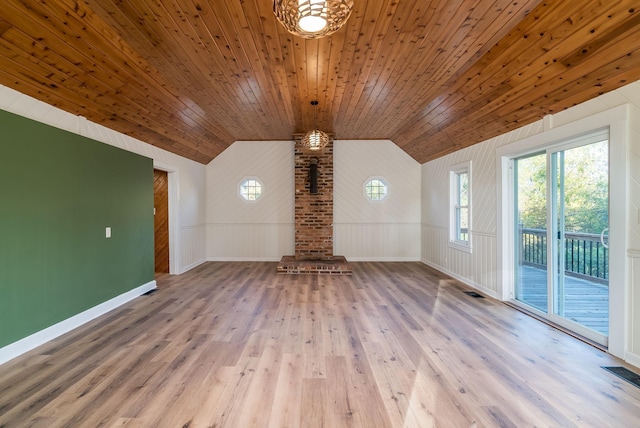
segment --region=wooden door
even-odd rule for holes
[[[155,272],[162,273],[169,273],[169,244],[168,185],[168,175],[166,171],[154,170],[154,230],[155,252]]]

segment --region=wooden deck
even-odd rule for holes
[[[419,263],[352,263],[352,276],[276,274],[277,263],[206,263],[181,276],[160,276],[158,292],[139,297],[125,306],[0,367],[0,427],[331,427],[396,428],[431,427],[635,427],[640,419],[640,389],[603,370],[600,366],[623,366],[638,371],[613,357],[491,298],[478,299],[468,296],[460,283]]]
[[[605,335],[608,335],[609,307],[609,293],[608,286],[583,279],[565,276],[565,298],[564,317]],[[547,271],[542,269],[530,266],[523,266],[524,279],[520,281],[523,293],[517,299],[545,312],[547,311]]]

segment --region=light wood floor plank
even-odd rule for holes
[[[303,390],[303,371],[304,367],[302,354],[284,353],[276,386],[274,392],[273,407],[271,411],[268,427],[296,427],[300,423],[301,415],[301,402]]]
[[[162,275],[157,278],[159,289],[0,367],[0,426],[93,427],[356,427],[371,428],[575,426],[630,427],[640,421],[640,390],[601,369],[603,365],[620,365],[639,371],[609,355],[490,298],[476,299],[466,296],[464,285],[420,263],[352,263],[353,276],[277,275],[275,263],[249,262],[245,263],[206,263],[181,276]]]
[[[324,427],[332,427],[337,426],[334,420],[334,414],[328,411],[329,406],[328,399],[328,382],[326,379],[312,378],[305,378],[302,382],[302,389],[300,415],[300,422],[297,426],[313,428]]]

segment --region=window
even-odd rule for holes
[[[263,192],[263,186],[259,180],[255,178],[246,178],[239,184],[239,193],[240,197],[246,201],[257,201],[261,196]]]
[[[455,165],[450,168],[450,246],[464,251],[471,252],[471,236],[470,232],[471,222],[471,161]]]
[[[371,178],[366,181],[364,185],[364,193],[367,198],[372,201],[380,201],[384,199],[387,195],[388,191],[388,186],[383,178]]]

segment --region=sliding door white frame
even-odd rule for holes
[[[609,142],[610,158],[610,257],[609,334],[608,349],[611,354],[623,358],[629,342],[630,321],[628,272],[626,252],[627,246],[625,229],[627,222],[626,206],[627,202],[627,177],[628,173],[627,160],[629,105],[623,105],[606,111],[556,128],[552,128],[534,136],[500,147],[496,150],[497,216],[497,252],[498,272],[497,296],[503,300],[508,301],[514,299],[514,217],[512,213],[513,204],[511,159],[552,148],[573,137],[608,127],[610,138]]]

